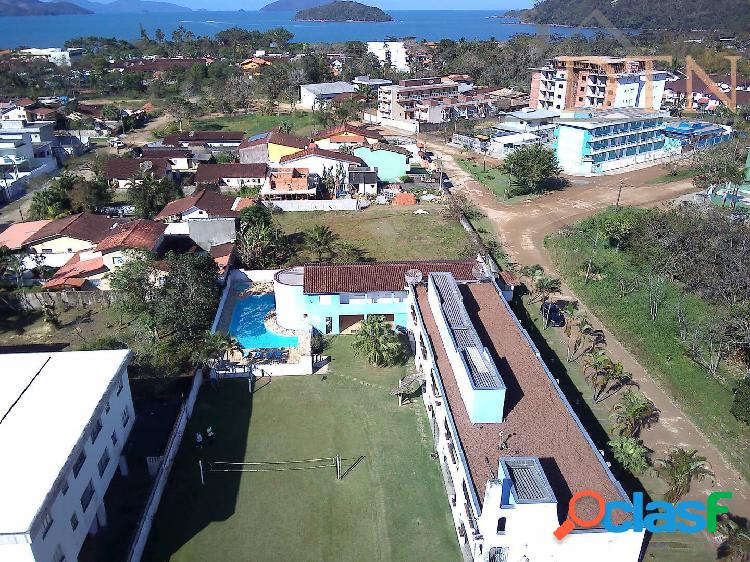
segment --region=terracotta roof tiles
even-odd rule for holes
[[[96,250],[103,253],[115,250],[126,249],[140,249],[148,251],[155,251],[166,229],[166,225],[162,223],[145,219],[140,219],[127,223],[121,224],[115,227],[108,236],[97,245]]]
[[[112,219],[105,216],[86,213],[82,213],[51,221],[26,240],[26,244],[32,244],[50,238],[58,236],[67,236],[76,239],[97,243],[107,236],[114,226],[122,222],[121,220]]]

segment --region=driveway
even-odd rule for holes
[[[574,223],[616,203],[619,194],[620,204],[644,207],[654,207],[666,204],[696,190],[689,180],[649,186],[648,181],[665,174],[660,167],[643,169],[619,175],[606,176],[601,178],[568,178],[572,183],[567,189],[513,204],[506,204],[500,201],[485,187],[457,165],[453,157],[458,155],[458,151],[441,145],[431,144],[430,149],[441,158],[445,170],[457,190],[476,204],[492,221],[505,249],[512,260],[520,265],[541,264],[547,272],[555,273],[555,269],[544,247],[544,238],[566,225]],[[732,513],[750,518],[750,486],[724,459],[720,453],[654,381],[643,367],[588,309],[583,308],[596,328],[601,328],[606,336],[608,354],[616,361],[620,362],[639,384],[641,389],[661,410],[660,421],[640,435],[646,446],[654,450],[656,459],[670,446],[693,447],[708,459],[716,476],[715,485],[709,480],[694,483],[689,498],[703,500],[708,493],[718,490],[730,490],[735,494],[731,502]],[[578,300],[569,287],[563,285],[562,292]]]

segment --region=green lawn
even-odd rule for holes
[[[261,132],[277,127],[285,122],[291,125],[293,134],[305,137],[313,131],[322,128],[317,122],[314,113],[298,111],[291,114],[273,115],[266,115],[259,113],[247,115],[227,116],[198,119],[192,123],[191,127],[197,130],[226,130],[243,131],[249,135]]]
[[[598,448],[604,450],[611,430],[611,422],[609,418],[609,405],[605,403],[594,403],[589,385],[584,375],[582,361],[570,362],[565,361],[567,353],[563,329],[553,328],[543,329],[544,322],[539,310],[539,303],[529,303],[525,297],[521,303],[517,298],[512,307],[540,351],[542,357],[564,392]],[[652,535],[644,557],[644,561],[665,562],[703,562],[715,559],[715,550],[711,545],[709,537],[704,532],[699,534],[665,533]],[[653,499],[661,499],[666,489],[665,484],[652,473],[644,474],[638,482],[628,475],[619,474],[614,466],[615,475],[628,493],[639,490],[644,491]]]
[[[627,347],[675,402],[710,439],[745,478],[750,478],[750,429],[730,414],[733,380],[742,374],[734,369],[722,368],[719,372],[721,381],[711,377],[708,372],[686,357],[678,336],[679,328],[676,317],[676,307],[679,299],[683,299],[687,318],[699,320],[709,318],[716,313],[714,308],[676,284],[668,283],[665,297],[655,322],[650,319],[648,290],[645,282],[623,298],[618,287],[618,280],[628,275],[635,275],[645,279],[648,272],[637,270],[624,253],[600,245],[594,255],[594,262],[602,270],[595,280],[585,283],[581,272],[591,251],[591,243],[575,234],[567,236],[552,236],[547,239],[546,245],[554,262],[568,284],[583,301]]]
[[[697,171],[693,168],[682,168],[675,174],[668,174],[668,173],[653,179],[648,182],[649,185],[659,185],[691,179],[697,175]]]
[[[274,215],[274,219],[286,233],[291,235],[305,232],[317,224],[326,225],[339,235],[342,241],[352,243],[365,250],[370,258],[380,261],[395,260],[457,259],[468,256],[467,250],[468,236],[459,223],[442,215],[443,206],[435,203],[413,206],[374,206],[359,212],[291,212]],[[295,259],[300,262],[308,261],[314,258],[302,249]],[[413,215],[414,210],[422,208],[428,211],[429,215]]]
[[[510,177],[499,170],[488,166],[485,172],[481,156],[472,160],[464,159],[457,159],[456,161],[462,169],[471,174],[474,179],[484,185],[498,198],[506,202],[513,202],[529,198],[526,196],[509,198],[508,193],[511,188],[511,184]]]
[[[432,438],[421,400],[402,408],[388,392],[409,369],[407,365],[386,369],[372,368],[352,356],[350,336],[333,337],[326,353],[334,358],[325,381],[319,376],[276,378],[259,382],[251,398],[245,380],[222,381],[218,390],[203,387],[155,521],[143,561],[271,560],[405,560],[459,561],[460,555],[438,462],[431,459]],[[264,461],[330,457],[338,454],[347,459],[366,458],[341,481],[336,481],[334,468],[298,471],[251,473],[207,473],[205,486],[200,485],[197,458],[238,461]],[[216,442],[199,454],[192,436],[210,424],[217,434]],[[353,460],[343,462],[345,470]]]

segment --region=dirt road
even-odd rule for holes
[[[511,205],[502,203],[485,187],[460,168],[452,158],[459,153],[449,148],[432,144],[429,148],[441,158],[445,170],[456,189],[476,203],[492,221],[511,259],[521,265],[540,264],[550,273],[555,269],[544,247],[544,237],[615,203],[622,183],[620,204],[644,207],[652,207],[667,203],[682,195],[695,191],[690,181],[647,186],[648,181],[665,173],[659,168],[644,169],[620,175],[591,179],[572,179],[572,185],[564,190]],[[730,505],[733,513],[750,518],[750,487],[722,457],[719,452],[652,379],[645,368],[640,364],[591,312],[587,311],[595,327],[603,329],[607,343],[607,351],[613,360],[621,362],[639,384],[641,389],[661,410],[660,421],[642,434],[645,445],[654,450],[656,459],[671,445],[695,448],[708,459],[716,475],[716,482],[694,483],[690,498],[699,500],[712,491],[727,490],[735,493]],[[569,288],[564,286],[563,293],[576,298]]]

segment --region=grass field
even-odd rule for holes
[[[432,439],[421,400],[402,408],[387,391],[408,371],[409,365],[377,370],[352,356],[350,336],[333,337],[326,353],[334,358],[325,381],[318,376],[265,379],[259,382],[252,397],[248,394],[246,380],[222,381],[217,391],[205,386],[200,395],[151,532],[144,560],[185,562],[217,560],[241,561],[398,560],[456,561],[461,558],[438,463],[430,458]],[[366,456],[342,481],[336,481],[334,468],[298,471],[257,473],[208,473],[205,487],[200,485],[197,459],[260,461],[330,457],[338,454],[347,459]],[[201,453],[193,446],[193,434],[211,424],[217,435],[216,442]],[[344,470],[353,462],[349,459],[343,463]]]
[[[306,136],[315,130],[323,128],[316,120],[314,113],[297,111],[291,114],[273,115],[266,115],[258,113],[247,115],[213,117],[196,120],[191,126],[198,130],[226,130],[243,131],[249,135],[261,132],[277,127],[283,123],[289,123],[292,129],[292,133],[299,136]]]
[[[472,160],[464,159],[458,159],[456,160],[460,167],[470,174],[476,180],[484,185],[498,198],[506,202],[513,202],[528,199],[528,196],[515,197],[509,198],[508,193],[511,188],[511,181],[509,176],[498,170],[488,166],[485,172],[481,157],[478,157]]]
[[[584,375],[581,362],[566,362],[565,358],[567,353],[564,336],[561,329],[551,328],[543,330],[544,322],[539,310],[539,304],[529,304],[525,297],[522,302],[517,299],[513,306],[515,312],[534,341],[548,367],[556,379],[560,381],[561,387],[598,448],[604,450],[609,439],[611,424],[609,417],[609,405],[605,403],[594,403],[589,385]],[[715,559],[715,551],[705,533],[697,534],[669,533],[652,535],[643,560],[651,562],[705,562]],[[627,492],[644,491],[653,499],[661,499],[666,489],[665,484],[652,473],[646,473],[637,482],[627,475],[614,472]]]
[[[287,234],[304,233],[317,224],[326,225],[339,235],[342,241],[352,243],[365,250],[369,258],[381,261],[394,260],[456,259],[468,256],[467,250],[468,236],[459,223],[442,215],[442,205],[432,203],[416,206],[374,206],[359,212],[291,212],[274,215],[274,219]],[[296,259],[301,262],[313,259],[303,249]],[[419,208],[427,210],[430,215],[413,215],[414,211]]]
[[[650,319],[648,290],[645,283],[623,298],[618,287],[618,279],[634,274],[646,278],[647,272],[636,270],[625,253],[601,246],[595,252],[594,262],[602,269],[597,279],[586,284],[581,274],[582,262],[591,252],[591,244],[576,235],[566,236],[554,236],[547,239],[546,245],[554,262],[570,287],[636,357],[642,365],[647,365],[650,374],[679,406],[722,452],[744,477],[750,479],[750,430],[730,414],[733,380],[738,374],[725,368],[718,371],[722,381],[715,379],[685,355],[684,348],[680,342],[676,311],[678,300],[683,299],[687,317],[691,319],[706,319],[717,313],[713,308],[678,285],[669,282],[656,321]]]
[[[682,168],[675,174],[670,174],[666,173],[653,179],[648,182],[649,185],[660,185],[684,180],[691,179],[697,175],[697,171],[693,168]]]

